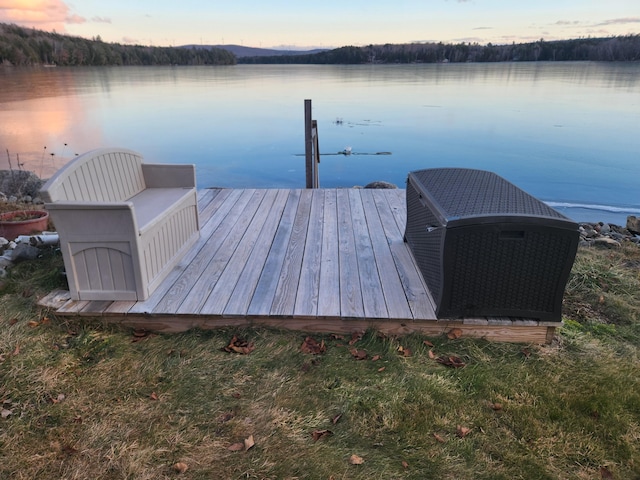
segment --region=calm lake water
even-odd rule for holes
[[[118,146],[140,151],[148,161],[167,163],[196,163],[199,186],[304,188],[304,98],[313,99],[313,118],[318,121],[321,154],[320,179],[322,187],[363,185],[374,180],[387,180],[403,188],[408,171],[441,166],[477,168],[494,171],[577,221],[607,221],[624,225],[627,214],[640,214],[640,63],[506,63],[482,64],[339,66],[133,67],[0,69],[0,168],[9,168],[8,148],[13,168],[26,168],[46,178],[76,154],[101,146]],[[339,155],[349,146],[353,155]]]

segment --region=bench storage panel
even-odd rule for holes
[[[144,163],[142,155],[128,150],[104,148],[88,152],[75,158],[55,174],[42,188],[42,197],[60,236],[61,247],[69,284],[71,298],[75,300],[145,300],[166,276],[199,237],[199,228],[194,165],[160,165]]]

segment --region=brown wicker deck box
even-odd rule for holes
[[[453,318],[477,316],[496,317],[517,317],[547,321],[560,321],[563,292],[575,257],[579,236],[577,224],[493,172],[456,168],[440,168],[409,172],[406,191],[407,217],[405,236],[425,281],[435,299],[437,318]]]

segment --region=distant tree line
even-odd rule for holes
[[[640,61],[640,34],[607,38],[587,38],[559,41],[547,41],[541,40],[529,43],[501,45],[470,43],[448,44],[438,43],[390,44],[359,47],[349,46],[314,54],[262,57],[246,57],[238,59],[238,63],[262,64],[266,63],[285,64],[323,64],[414,63],[469,62],[540,61]]]
[[[118,65],[232,65],[236,63],[236,57],[228,51],[214,48],[208,49],[169,47],[134,46],[103,42],[99,36],[92,40],[25,28],[10,24],[0,24],[0,65],[25,66],[43,64],[54,64],[60,66],[95,66]]]

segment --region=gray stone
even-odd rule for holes
[[[11,256],[13,262],[16,263],[27,260],[33,260],[37,258],[40,254],[40,250],[37,248],[27,244],[19,243],[13,251],[12,258]]]
[[[10,266],[13,264],[10,258],[8,258],[4,256],[0,256],[0,268],[5,268]]]
[[[601,246],[609,248],[617,248],[621,246],[621,244],[617,241],[611,238],[607,237],[599,237],[594,240],[594,244],[598,246]]]
[[[606,223],[603,223],[600,227],[599,232],[601,233],[599,234],[605,235],[609,233],[610,233],[611,229],[610,225]]]
[[[382,181],[375,181],[368,184],[363,188],[368,189],[397,189],[397,185],[388,182]]]
[[[18,199],[15,195],[11,195],[8,199],[8,202],[12,203],[16,203],[18,200]]]
[[[640,234],[640,219],[635,216],[628,216],[627,219],[626,224],[626,228],[631,232],[636,234]]]
[[[22,197],[21,201],[25,203],[32,203],[33,199],[31,195],[26,195]]]

